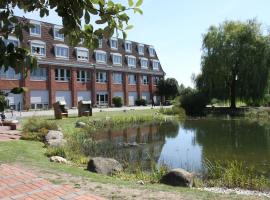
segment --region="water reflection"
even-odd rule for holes
[[[211,161],[226,161],[236,160],[245,162],[248,166],[255,166],[261,170],[270,174],[270,130],[268,125],[261,125],[255,122],[250,122],[245,120],[207,119],[201,119],[197,120],[187,120],[182,123],[172,123],[153,125],[145,125],[138,127],[131,127],[120,130],[110,130],[95,134],[94,139],[99,142],[94,147],[90,145],[84,146],[84,151],[93,156],[103,156],[112,157],[118,160],[138,165],[145,169],[150,169],[152,162],[159,164],[165,164],[173,168],[180,167],[184,168],[190,171],[200,171],[202,168],[202,163],[205,158]]]

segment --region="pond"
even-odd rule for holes
[[[203,164],[205,160],[212,162],[217,161],[232,161],[236,160],[242,162],[249,167],[254,167],[270,177],[270,125],[266,124],[261,124],[243,119],[206,118],[202,119],[187,120],[183,122],[161,124],[155,125],[153,124],[126,128],[122,130],[110,130],[95,134],[95,138],[98,142],[98,148],[94,148],[89,146],[84,147],[85,151],[92,155],[112,157],[118,160],[127,162],[130,164],[137,165],[146,170],[150,168],[153,162],[159,165],[165,164],[171,168],[181,167],[189,171],[201,172],[203,169]]]

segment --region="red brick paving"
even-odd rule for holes
[[[20,139],[21,135],[21,132],[18,130],[10,130],[10,127],[8,126],[2,126],[0,123],[0,141],[5,141],[16,140]]]
[[[44,179],[40,178],[34,174],[25,171],[17,167],[5,164],[1,164],[0,167],[0,199],[5,200],[103,200],[103,198],[92,195],[68,185],[55,185]]]

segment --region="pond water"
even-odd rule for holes
[[[125,161],[141,167],[146,170],[150,168],[153,162],[159,165],[165,164],[171,168],[175,168],[180,167],[190,171],[200,172],[203,168],[203,161],[208,160],[212,162],[217,161],[232,161],[236,160],[244,163],[249,167],[255,167],[270,177],[270,125],[257,123],[242,119],[218,119],[204,118],[206,119],[187,120],[183,122],[154,125],[145,125],[138,127],[132,127],[121,130],[113,131],[111,130],[96,134],[95,139],[100,142],[98,144],[99,148],[85,147],[85,151],[98,156],[103,156],[112,157],[118,160]]]

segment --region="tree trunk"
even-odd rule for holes
[[[232,109],[236,109],[236,82],[235,77],[232,81],[232,82],[231,86],[230,91],[231,89],[230,94],[231,92],[230,97],[230,108]]]

